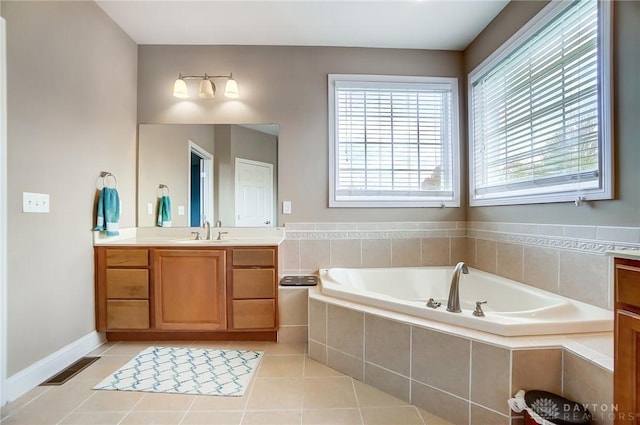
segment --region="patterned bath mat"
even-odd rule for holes
[[[254,371],[258,365],[263,353],[258,351],[184,348],[160,347],[150,347],[140,352],[136,357],[98,384],[92,389],[107,390],[138,391],[227,396],[243,396]]]

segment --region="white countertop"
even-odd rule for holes
[[[284,240],[285,234],[283,227],[262,228],[233,228],[227,227],[217,228],[211,227],[211,240],[205,240],[206,229],[200,228],[188,228],[134,228],[120,229],[120,236],[108,237],[102,232],[94,232],[94,246],[160,246],[183,247],[204,247],[209,248],[221,246],[277,246]],[[195,235],[191,232],[198,232],[203,240],[195,240]],[[221,240],[217,240],[219,231]]]

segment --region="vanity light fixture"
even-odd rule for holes
[[[227,80],[224,94],[226,97],[235,99],[239,97],[239,91],[237,81],[234,79],[232,74],[219,76],[219,75],[210,76],[206,73],[203,75],[192,75],[184,76],[180,73],[173,86],[173,96],[179,98],[189,98],[186,80],[194,80],[199,79],[200,81],[199,97],[207,99],[215,98],[216,87],[212,79],[225,79]]]

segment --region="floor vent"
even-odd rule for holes
[[[101,357],[83,357],[54,376],[47,381],[43,382],[40,386],[47,386],[62,385],[81,371],[93,363]]]

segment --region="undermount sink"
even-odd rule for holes
[[[204,245],[211,244],[219,244],[223,243],[232,242],[236,240],[235,238],[226,238],[219,240],[215,239],[209,240],[203,239],[199,240],[193,239],[185,239],[177,240],[173,241],[173,242],[181,244]]]

